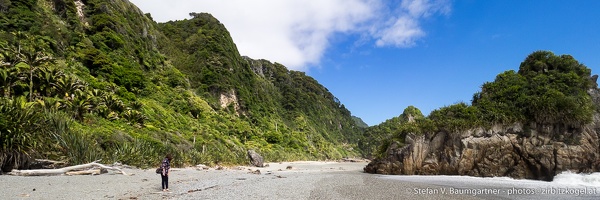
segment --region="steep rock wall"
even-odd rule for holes
[[[405,140],[406,145],[400,147],[399,143],[394,143],[389,146],[384,157],[373,161],[366,166],[364,170],[369,173],[405,175],[464,175],[484,177],[506,176],[519,179],[530,179],[551,181],[556,174],[568,170],[579,173],[596,172],[600,170],[600,144],[599,139],[600,123],[600,115],[596,114],[592,123],[586,125],[580,128],[571,128],[558,125],[548,125],[530,124],[526,126],[517,123],[507,126],[498,125],[488,129],[474,129],[462,132],[449,133],[443,132],[420,135],[408,134]]]

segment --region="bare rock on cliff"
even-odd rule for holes
[[[488,130],[478,129],[455,133],[440,132],[435,134],[415,135],[409,134],[405,140],[407,144],[401,147],[396,142],[389,146],[383,159],[377,159],[368,164],[364,170],[369,173],[415,175],[464,175],[484,177],[506,176],[519,179],[531,179],[551,181],[555,175],[563,171],[570,170],[574,172],[597,172],[600,168],[600,149],[598,120],[581,128],[567,128],[556,125],[552,126],[546,126],[531,124],[525,131],[520,123],[505,127],[497,126],[493,127]],[[600,119],[596,114],[595,119]]]

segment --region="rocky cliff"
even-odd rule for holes
[[[374,160],[364,168],[365,172],[371,173],[405,175],[465,175],[483,177],[506,176],[519,179],[531,179],[551,181],[556,174],[568,170],[580,173],[597,172],[600,168],[600,144],[599,140],[600,128],[600,114],[595,113],[592,122],[578,128],[567,127],[560,125],[542,125],[534,123],[526,124],[516,123],[508,125],[496,125],[486,129],[478,128],[460,132],[444,132],[428,133],[420,135],[412,134],[407,134],[405,138],[405,145],[401,146],[398,142],[392,143],[387,149],[383,158]],[[591,88],[588,92],[591,96],[596,106],[599,106],[600,90]]]

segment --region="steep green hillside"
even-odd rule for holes
[[[474,94],[472,104],[459,103],[434,110],[426,118],[418,119],[411,123],[403,119],[407,111],[415,109],[409,107],[401,117],[391,119],[381,124],[368,128],[365,133],[368,141],[376,145],[363,147],[367,150],[379,149],[373,155],[381,155],[392,141],[397,141],[402,144],[407,134],[424,134],[442,132],[453,133],[477,127],[490,127],[495,124],[509,124],[517,122],[525,125],[526,128],[550,126],[558,130],[579,130],[586,124],[591,122],[593,114],[599,108],[593,102],[588,90],[597,88],[596,77],[591,77],[591,70],[569,55],[556,55],[548,51],[536,51],[529,55],[521,64],[518,72],[511,70],[499,74],[493,82],[483,83],[481,91]],[[412,116],[421,116],[420,113]]]
[[[377,125],[366,128],[364,134],[366,139],[363,142],[359,143],[360,147],[364,152],[365,157],[370,158],[377,156],[386,150],[391,141],[399,141],[404,144],[404,136],[411,132],[421,132],[420,127],[416,124],[431,124],[430,120],[426,119],[419,109],[413,106],[406,107],[402,114],[387,120]]]
[[[0,91],[2,95],[0,106],[0,163],[4,171],[14,167],[26,166],[28,157],[64,160],[74,164],[101,159],[105,162],[119,162],[141,166],[154,166],[165,153],[175,154],[175,165],[229,163],[246,163],[246,150],[255,149],[269,161],[316,159],[332,159],[361,155],[357,145],[362,136],[362,129],[356,125],[349,111],[325,88],[312,78],[301,72],[287,70],[283,65],[263,60],[255,60],[240,56],[228,32],[220,22],[208,14],[192,13],[193,19],[158,24],[128,1],[83,0],[79,1],[51,0],[0,1]]]
[[[287,70],[283,65],[263,60],[255,60],[240,56],[228,32],[221,23],[209,14],[203,13],[191,13],[192,19],[165,23],[159,25],[161,31],[169,38],[168,43],[162,43],[161,51],[173,58],[174,66],[189,76],[190,83],[197,94],[208,100],[214,109],[223,109],[261,129],[256,132],[266,134],[268,143],[282,143],[297,149],[304,149],[314,155],[323,154],[327,158],[339,157],[328,143],[348,145],[354,144],[360,139],[361,129],[356,127],[348,111],[327,89],[320,85],[317,81],[301,72]],[[312,149],[313,145],[324,149]]]
[[[353,117],[353,118],[355,122],[356,125],[361,128],[366,128],[370,126],[361,119],[361,118],[354,116]]]

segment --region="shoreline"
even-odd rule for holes
[[[394,199],[454,199],[458,200],[481,199],[526,199],[533,196],[508,196],[500,194],[473,195],[465,194],[467,190],[461,194],[449,194],[450,187],[454,190],[458,188],[481,188],[491,187],[495,185],[454,185],[450,182],[440,182],[435,179],[430,180],[416,176],[395,176],[363,173],[363,168],[368,163],[364,162],[304,161],[291,162],[271,163],[266,167],[259,167],[239,166],[219,170],[212,168],[174,168],[169,179],[170,192],[161,192],[160,177],[153,169],[144,170],[127,168],[123,170],[132,175],[127,176],[110,172],[102,175],[54,176],[42,176],[30,177],[2,175],[0,179],[4,186],[0,188],[0,199],[233,199]]]

